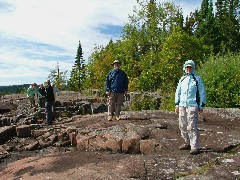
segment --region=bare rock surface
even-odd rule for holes
[[[44,109],[30,109],[25,95],[12,95],[1,97],[2,107],[0,130],[1,135],[0,154],[0,179],[60,179],[103,180],[134,180],[181,179],[240,179],[240,113],[239,109],[220,109],[206,108],[204,112],[200,116],[199,125],[200,135],[201,153],[197,155],[190,155],[188,151],[180,151],[179,146],[183,143],[178,126],[177,114],[158,110],[156,111],[124,111],[122,112],[120,121],[107,121],[107,115],[104,111],[106,102],[98,97],[83,97],[77,93],[66,92],[57,97],[60,105],[55,108],[58,112],[55,116],[54,124],[50,126],[44,124]],[[98,111],[94,110],[94,106],[98,108]],[[4,129],[8,129],[7,133]]]

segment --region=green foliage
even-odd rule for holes
[[[123,30],[123,42],[122,48],[125,55],[126,63],[126,70],[127,74],[131,75],[129,78],[130,81],[129,86],[130,90],[150,91],[154,91],[158,89],[161,85],[160,67],[160,54],[165,39],[172,30],[174,26],[183,27],[183,18],[181,9],[172,3],[165,3],[161,4],[154,1],[150,1],[149,3],[145,2],[139,2],[140,9],[135,11],[135,15],[130,16],[130,23],[126,24]]]
[[[104,86],[105,88],[105,80],[107,75],[109,71],[113,68],[111,64],[113,63],[114,59],[116,59],[118,58],[117,54],[119,53],[115,53],[115,49],[118,49],[118,43],[116,43],[114,44],[111,40],[108,45],[104,48],[100,46],[99,47],[95,47],[94,51],[90,57],[89,62],[89,63],[86,68],[87,68],[86,75],[84,79],[83,88],[86,89],[102,89]]]
[[[161,80],[159,76],[158,77],[158,73],[150,70],[151,71],[144,71],[141,75],[138,80],[138,89],[142,91],[149,91],[153,92],[157,90],[157,89],[161,84]]]
[[[213,160],[202,165],[200,168],[196,169],[186,172],[180,172],[176,173],[175,178],[177,179],[187,177],[185,176],[196,175],[203,174],[210,169],[214,168],[215,167],[220,165],[221,164],[221,160],[220,162],[219,158],[217,158]]]
[[[199,71],[199,73],[202,77],[203,78],[207,94],[207,106],[214,107],[231,108],[240,107],[240,67],[240,54],[236,55],[229,53],[228,55],[222,56],[212,57],[207,61],[203,64],[203,68]]]
[[[175,100],[175,91],[169,91],[167,92],[163,92],[161,93],[162,97],[161,104],[161,109],[163,110],[170,111],[174,111],[175,107],[174,98]]]
[[[160,90],[163,95],[163,103],[162,108],[169,110],[173,110],[174,100],[174,95],[177,84],[180,78],[183,74],[183,65],[185,61],[189,59],[193,59],[197,65],[203,60],[201,58],[209,52],[208,48],[204,46],[201,40],[193,36],[191,36],[186,33],[177,26],[174,30],[165,41],[163,45],[163,49],[161,52],[162,60],[160,63],[160,67],[159,73],[161,77],[161,85]]]
[[[72,113],[69,111],[68,111],[64,110],[66,111],[61,111],[59,116],[62,117],[68,117],[68,118],[72,117]]]
[[[61,70],[60,72],[60,68],[58,62],[56,68],[56,69],[51,70],[50,74],[48,76],[48,80],[50,80],[52,84],[57,85],[55,86],[59,88],[59,90],[65,90],[66,88],[67,79],[66,75],[67,71],[62,72]]]
[[[203,0],[201,8],[198,12],[195,13],[196,19],[196,24],[197,24],[195,33],[194,33],[196,37],[201,37],[207,45],[212,46],[214,54],[222,53],[224,47],[228,51],[235,52],[239,51],[240,26],[239,25],[240,21],[237,15],[237,6],[239,6],[239,0],[217,0],[215,10],[216,12],[214,16],[212,0]]]
[[[111,64],[116,58],[122,62],[121,68],[126,72],[129,78],[129,91],[143,91],[158,92],[162,96],[161,108],[167,110],[174,110],[174,96],[176,87],[179,80],[183,73],[182,67],[185,61],[189,59],[194,60],[197,66],[197,71],[203,63],[206,71],[200,70],[204,76],[203,80],[207,79],[206,86],[207,86],[208,106],[220,107],[239,106],[239,91],[235,90],[235,87],[239,87],[239,75],[233,74],[237,77],[232,77],[232,73],[223,68],[223,60],[219,57],[213,58],[219,69],[213,72],[208,69],[208,64],[213,63],[211,57],[208,61],[210,54],[220,54],[224,55],[228,51],[232,52],[239,51],[239,17],[237,20],[232,1],[218,0],[217,12],[214,16],[213,9],[213,5],[211,0],[203,0],[202,6],[200,10],[190,14],[186,19],[186,23],[183,25],[183,17],[181,8],[176,6],[172,3],[165,3],[161,4],[154,1],[137,1],[139,5],[139,9],[135,9],[133,15],[129,16],[130,22],[125,25],[122,31],[122,39],[115,42],[111,40],[105,47],[101,46],[95,47],[89,59],[89,63],[84,67],[83,71],[72,70],[70,81],[75,86],[79,81],[72,80],[81,78],[81,89],[99,89],[104,94],[106,76],[112,68]],[[146,109],[155,109],[154,104],[146,97],[142,98],[132,104],[132,108],[137,110]],[[231,77],[235,81],[224,81],[227,77]],[[234,61],[234,68],[239,67],[238,63]],[[82,56],[77,55],[77,61]],[[77,68],[79,63],[75,63]],[[239,69],[234,71],[239,73]],[[82,72],[85,76],[80,76]]]
[[[160,107],[160,98],[158,97],[154,98],[150,96],[142,95],[138,95],[134,97],[131,101],[129,108],[132,110],[140,111],[141,110],[158,110]]]
[[[85,64],[84,65],[85,60],[83,58],[83,53],[80,41],[79,40],[79,45],[77,51],[77,53],[75,63],[73,67],[71,72],[69,82],[68,80],[68,85],[70,89],[70,90],[79,91],[84,88],[82,88],[82,87],[84,80],[84,79],[86,75]]]
[[[27,89],[30,85],[31,84],[24,84],[22,85],[18,85],[4,86],[0,86],[0,95],[13,94],[15,94],[26,93]]]
[[[17,94],[26,93],[27,89],[27,87],[23,87],[21,88],[17,88],[16,92]]]
[[[195,36],[202,39],[207,46],[213,47],[213,51],[214,53],[218,53],[219,49],[217,48],[218,46],[217,38],[216,37],[218,33],[218,30],[216,26],[215,27],[216,21],[216,20],[214,16],[213,8],[213,4],[212,1],[208,2],[210,0],[203,0],[202,2],[201,9],[197,12],[195,12],[196,20],[198,25],[194,33]]]

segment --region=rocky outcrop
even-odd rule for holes
[[[154,129],[158,128],[162,129],[166,129],[166,126],[160,126],[156,127],[156,124],[150,125],[146,127],[138,126],[134,124],[127,124],[125,125],[118,125],[107,128],[94,130],[95,129],[86,129],[83,134],[82,130],[76,137],[77,150],[81,151],[85,151],[94,150],[94,151],[99,150],[111,151],[112,152],[118,153],[139,154],[137,153],[145,154],[156,153],[159,145],[159,144],[153,135],[149,140],[149,133]]]
[[[5,142],[11,138],[12,137],[16,136],[16,127],[14,126],[6,126],[4,127],[0,127],[0,142]]]
[[[8,158],[13,158],[12,154],[21,153],[21,156],[25,152],[39,155],[55,151],[59,152],[72,151],[76,153],[71,156],[75,157],[78,154],[90,153],[88,157],[81,156],[81,159],[76,160],[76,167],[86,170],[89,174],[85,175],[86,179],[92,179],[97,174],[105,179],[110,176],[114,179],[130,179],[134,178],[141,179],[210,179],[223,177],[226,179],[238,179],[240,174],[238,170],[239,162],[240,138],[239,133],[240,129],[239,124],[240,119],[239,110],[234,111],[226,109],[222,110],[218,109],[205,108],[205,113],[201,114],[199,123],[201,150],[199,155],[195,156],[190,155],[188,151],[179,151],[178,147],[183,143],[178,126],[177,114],[158,110],[154,111],[122,111],[121,117],[121,121],[107,121],[107,109],[106,102],[98,100],[100,98],[80,98],[76,93],[71,96],[68,92],[68,96],[58,97],[55,108],[54,125],[47,125],[44,123],[45,119],[44,108],[29,109],[27,100],[23,98],[16,99],[17,109],[3,114],[0,117],[2,123],[0,129],[0,159],[3,161]],[[108,164],[103,160],[107,157],[100,157],[101,152],[109,152],[109,161],[113,164]],[[117,155],[120,159],[110,159],[116,157]],[[67,165],[69,166],[75,162],[71,162]],[[64,164],[69,162],[62,157],[65,160]],[[54,174],[56,168],[54,163]]]

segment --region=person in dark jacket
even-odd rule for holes
[[[53,89],[49,80],[47,81],[46,94],[45,101],[46,99],[45,107],[46,119],[48,124],[51,125],[52,123],[52,115],[53,111],[52,108],[53,110],[54,96]]]
[[[46,93],[45,88],[43,84],[40,84],[40,88],[39,86],[38,91],[42,96],[43,97],[39,97],[39,106],[42,108],[46,107],[45,106],[45,99]]]
[[[122,105],[124,100],[124,96],[127,94],[128,90],[128,79],[127,75],[124,71],[120,69],[120,66],[121,64],[119,60],[115,60],[112,65],[114,66],[114,69],[109,72],[106,79],[106,93],[108,96],[108,120],[111,121],[113,120],[114,116],[116,116],[116,120],[120,120],[120,116],[121,108]]]

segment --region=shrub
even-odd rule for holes
[[[175,101],[174,103],[175,96],[175,92],[167,92],[167,94],[166,92],[162,98],[161,103],[161,109],[163,110],[170,111],[174,111],[175,109]]]
[[[139,95],[141,96],[136,96],[131,100],[130,107],[129,105],[130,110],[140,111],[141,110],[158,110],[160,107],[160,97],[154,97],[143,95]]]
[[[198,72],[202,77],[205,85],[207,96],[207,106],[211,107],[232,108],[240,107],[240,54],[234,55],[229,53],[228,55],[222,56],[211,57],[203,64],[202,69]]]

